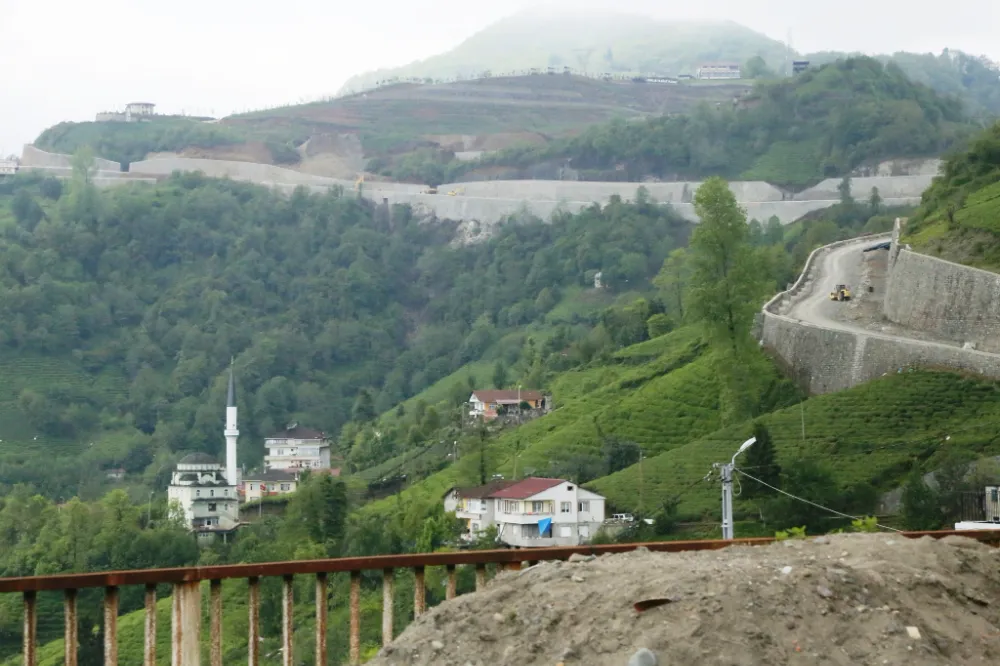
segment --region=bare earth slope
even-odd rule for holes
[[[725,664],[729,666],[792,664],[881,665],[991,664],[1000,649],[1000,551],[962,537],[911,540],[890,535],[851,534],[823,537],[810,541],[786,541],[763,547],[734,546],[720,551],[671,554],[640,552],[604,556],[584,563],[543,563],[517,573],[502,574],[482,591],[441,604],[418,619],[370,664],[378,665],[541,666],[585,664],[589,666],[625,666],[636,651],[646,647],[657,655],[659,665]],[[671,598],[671,603],[638,614],[631,607],[637,601],[659,597]],[[920,637],[912,637],[907,627],[915,627]]]

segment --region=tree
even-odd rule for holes
[[[641,449],[637,443],[612,436],[604,437],[602,449],[606,464],[606,474],[611,474],[631,466],[639,461],[641,453]]]
[[[902,503],[903,523],[908,530],[932,530],[939,529],[943,523],[938,496],[936,492],[927,485],[919,471],[916,467],[910,474],[903,488]]]
[[[742,74],[744,78],[755,79],[774,78],[775,74],[767,65],[766,61],[759,55],[755,55],[747,60],[742,69]]]
[[[745,466],[749,474],[772,486],[779,487],[781,476],[781,468],[776,461],[775,451],[769,430],[764,424],[758,421],[754,423],[753,432],[756,441],[747,452],[745,458]],[[749,478],[744,478],[743,483],[745,497],[752,498],[770,496],[774,494],[773,490]]]
[[[852,196],[851,181],[850,176],[844,176],[838,186],[838,191],[841,205],[847,208],[853,207],[855,202]]]
[[[507,370],[502,360],[497,360],[494,365],[492,379],[493,384],[496,389],[503,389],[507,384]]]
[[[670,252],[653,282],[660,292],[666,309],[666,313],[677,326],[683,321],[685,313],[685,294],[690,278],[690,264],[688,260],[688,252],[683,248],[679,248]]]
[[[768,501],[765,511],[777,529],[799,526],[807,526],[812,533],[823,533],[832,514],[819,508],[815,504],[832,509],[841,511],[843,507],[842,495],[829,470],[815,459],[805,458],[797,461],[786,469],[781,484],[782,489],[794,496],[808,500],[814,504],[810,504],[784,495],[780,495]]]
[[[706,181],[695,194],[695,209],[701,221],[692,234],[689,250],[691,269],[689,296],[689,311],[693,319],[701,324],[709,341],[717,353],[715,359],[721,381],[723,411],[725,420],[738,420],[750,415],[758,401],[760,375],[753,370],[756,358],[750,330],[761,302],[771,287],[764,271],[762,257],[749,243],[745,212],[738,205],[734,195],[724,180],[714,177]]]
[[[669,332],[673,328],[670,316],[665,313],[659,313],[651,316],[647,320],[647,330],[649,338],[656,338]]]
[[[361,389],[358,393],[352,412],[352,420],[361,423],[367,423],[373,421],[376,416],[372,394],[368,389]]]
[[[871,215],[878,215],[881,210],[883,200],[879,193],[878,188],[873,186],[870,193],[868,203]]]

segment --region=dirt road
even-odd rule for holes
[[[668,554],[637,552],[609,555],[581,563],[546,562],[520,572],[503,574],[481,591],[443,603],[416,620],[369,664],[376,666],[624,666],[628,664],[757,666],[791,664],[928,666],[994,663],[1000,648],[1000,551],[963,537],[912,540],[884,534],[852,534],[782,542],[764,547],[734,546],[721,551]],[[655,597],[670,601],[638,614],[632,604]],[[628,662],[643,647],[653,652],[657,661]]]

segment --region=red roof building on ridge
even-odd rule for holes
[[[563,479],[532,477],[521,481],[498,491],[491,495],[491,497],[502,499],[525,499],[567,481]]]

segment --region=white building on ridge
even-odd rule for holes
[[[230,369],[226,414],[226,465],[220,464],[217,459],[206,453],[193,453],[182,458],[173,474],[168,490],[168,503],[178,508],[192,531],[196,532],[200,540],[209,540],[220,534],[225,535],[239,527],[239,497],[238,493],[239,475],[236,464],[238,432],[234,374]]]

